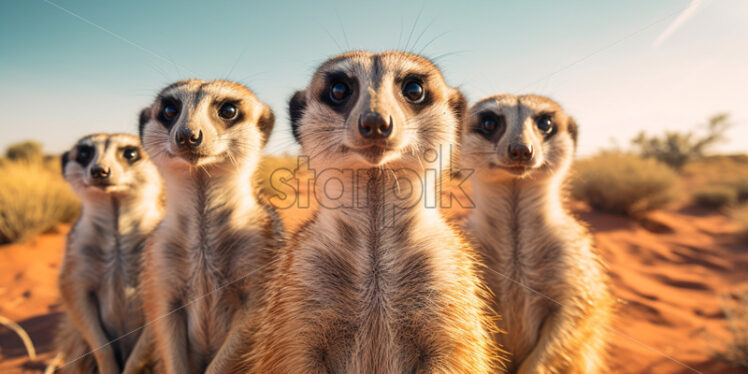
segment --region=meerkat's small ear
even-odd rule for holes
[[[64,176],[65,168],[69,160],[69,155],[70,151],[65,151],[61,156],[61,171]]]
[[[142,141],[144,128],[146,124],[151,118],[151,107],[147,107],[143,109],[142,109],[139,116],[139,127],[138,125],[139,132],[139,136]]]
[[[297,91],[292,97],[289,101],[289,113],[291,124],[292,131],[293,135],[297,142],[301,141],[300,140],[300,132],[299,134],[300,121],[302,117],[307,104],[306,103],[306,91]]]
[[[576,149],[578,134],[578,127],[575,121],[572,117],[568,117],[567,129],[574,143]]]
[[[270,107],[266,105],[262,105],[264,106],[263,110],[258,119],[257,125],[259,129],[263,135],[263,146],[267,144],[275,122],[275,117],[274,113]]]

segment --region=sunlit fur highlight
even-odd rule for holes
[[[545,97],[530,95],[499,95],[481,100],[471,108],[469,120],[463,124],[461,163],[462,169],[473,169],[472,182],[476,207],[469,218],[467,228],[474,238],[485,262],[485,280],[495,296],[494,307],[503,315],[499,325],[506,333],[496,335],[497,342],[503,345],[511,355],[510,371],[523,374],[538,373],[596,373],[604,368],[605,344],[611,312],[612,299],[608,289],[608,276],[592,243],[592,236],[563,206],[565,196],[563,184],[574,155],[576,131],[576,123],[556,103]],[[533,145],[535,155],[530,168],[522,173],[512,173],[500,168],[512,164],[507,151],[509,143],[519,141]],[[485,110],[505,117],[506,128],[502,138],[489,140],[476,131]],[[541,113],[550,114],[556,129],[549,137],[538,129],[534,119]]]
[[[63,155],[64,175],[82,201],[82,214],[68,234],[65,253],[59,277],[59,287],[66,313],[56,334],[55,348],[63,354],[64,364],[59,371],[63,373],[119,373],[129,362],[130,354],[141,341],[141,330],[144,320],[141,297],[138,291],[138,281],[142,268],[142,258],[146,239],[163,215],[162,184],[159,174],[142,149],[137,136],[126,134],[95,134],[83,138],[69,151]],[[105,188],[96,187],[91,180],[91,169],[94,164],[111,169],[108,180],[113,184]],[[76,161],[79,145],[90,146],[95,150],[89,164],[83,165]],[[139,148],[140,159],[131,164],[122,157],[123,147]]]

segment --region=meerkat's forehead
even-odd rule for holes
[[[98,133],[85,136],[77,141],[76,145],[83,145],[94,146],[98,144],[102,144],[106,146],[113,145],[115,144],[121,146],[140,146],[140,141],[138,137],[134,135],[125,133],[105,134],[107,133]]]
[[[534,112],[557,112],[561,111],[560,105],[547,97],[536,95],[519,95],[501,94],[482,99],[471,108],[471,115],[486,110],[492,110],[501,113],[505,111],[515,111],[521,108],[527,110]]]
[[[354,75],[376,72],[382,73],[389,72],[411,72],[426,75],[434,75],[441,78],[441,74],[439,70],[431,61],[424,57],[418,55],[397,51],[388,51],[379,53],[375,53],[366,51],[353,51],[336,56],[323,63],[317,70],[317,76],[322,75],[328,72],[344,72]]]
[[[197,101],[207,98],[222,99],[232,99],[249,98],[253,101],[257,101],[256,97],[250,89],[243,85],[234,82],[222,80],[205,81],[196,79],[177,81],[161,90],[158,96],[159,98],[168,97],[176,97],[184,99],[190,98]]]

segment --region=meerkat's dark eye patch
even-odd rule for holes
[[[86,145],[79,145],[77,148],[76,161],[83,166],[86,166],[92,159],[95,152],[94,148],[90,146]]]
[[[181,103],[177,100],[173,98],[163,98],[161,105],[161,109],[158,116],[159,121],[165,126],[170,127],[173,123],[178,117],[181,110]]]
[[[555,133],[555,125],[552,119],[552,114],[545,113],[539,115],[534,118],[537,128],[542,132],[548,137]]]
[[[506,123],[504,116],[489,111],[478,113],[478,120],[475,126],[474,131],[480,134],[488,140],[500,138],[504,131]]]
[[[121,153],[123,158],[129,162],[131,164],[139,160],[140,158],[140,152],[138,148],[138,147],[133,146],[129,146],[121,149]]]

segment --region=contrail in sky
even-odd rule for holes
[[[691,2],[680,14],[667,28],[665,31],[656,38],[652,45],[653,48],[657,48],[667,39],[678,29],[695,15],[699,9],[703,7],[706,2],[705,0],[692,0]]]

